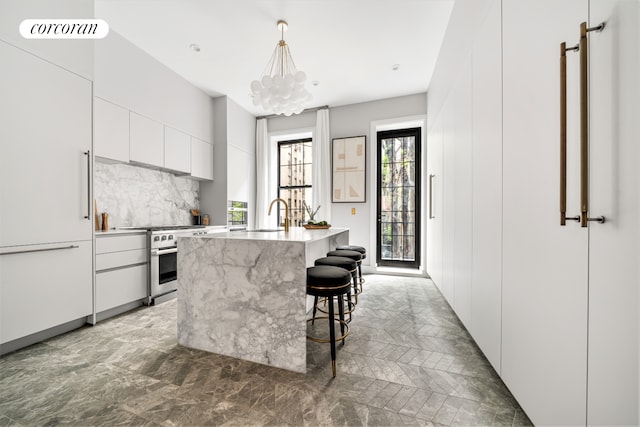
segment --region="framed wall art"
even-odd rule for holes
[[[332,139],[332,202],[341,203],[366,202],[366,136],[354,136],[356,137],[338,138]]]

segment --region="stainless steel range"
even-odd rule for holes
[[[177,239],[181,236],[202,235],[209,234],[205,226],[172,226],[170,227],[153,227],[147,228],[149,237],[150,259],[149,288],[148,305],[154,305],[175,298],[177,293],[177,282],[178,278],[177,257],[178,250],[177,245]]]

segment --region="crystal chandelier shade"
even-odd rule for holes
[[[278,43],[264,71],[260,80],[251,81],[251,88],[254,106],[261,106],[266,111],[288,116],[302,112],[305,106],[312,98],[311,94],[305,89],[306,74],[302,71],[297,70],[288,46],[284,39],[283,34],[288,24],[284,21],[278,21],[278,27],[282,33],[281,39]]]

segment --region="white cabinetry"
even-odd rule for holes
[[[473,36],[472,65],[460,60],[446,75],[473,75],[472,98],[466,97],[468,82],[465,77],[450,78],[440,87],[431,88],[433,93],[449,93],[428,108],[436,118],[429,135],[429,171],[437,170],[440,121],[442,126],[444,181],[444,219],[442,244],[438,233],[427,235],[430,247],[443,247],[443,276],[431,275],[532,421],[539,425],[636,425],[640,422],[639,373],[640,252],[638,219],[640,176],[637,171],[639,124],[636,103],[640,95],[639,30],[640,2],[629,0],[497,0],[487,6],[487,17]],[[580,187],[586,183],[590,218],[606,217],[606,223],[591,221],[582,226],[571,219],[561,227],[559,210],[560,162],[560,42],[572,48],[579,40],[582,21],[591,29],[605,22],[604,31],[588,33],[588,103],[580,103],[580,57],[587,49],[567,53],[567,216],[580,215]],[[588,105],[588,182],[581,183],[581,126],[580,105]],[[472,247],[471,314],[469,323],[468,287],[466,254],[459,249],[468,245]],[[463,104],[472,105],[473,144],[465,143],[466,115]],[[466,189],[469,149],[471,153],[472,192]],[[471,241],[467,239],[466,209],[472,209]],[[471,34],[460,32],[460,40],[468,40]]]
[[[452,95],[453,99],[453,139],[445,144],[453,143],[453,167],[452,176],[454,189],[452,218],[454,231],[453,236],[453,281],[454,302],[457,315],[466,327],[470,330],[471,309],[472,227],[472,94],[472,66],[470,56],[463,67]]]
[[[501,351],[502,233],[502,169],[499,164],[502,154],[502,112],[501,13],[500,1],[494,3],[475,41],[472,54],[473,60],[473,116],[472,219],[471,321],[470,330],[476,342],[496,371],[500,373]]]
[[[198,179],[209,180],[214,180],[214,175],[213,161],[214,145],[194,137],[191,137],[191,177]]]
[[[162,124],[156,121],[143,116],[134,112],[130,112],[130,161],[160,168],[164,167],[164,129]]]
[[[589,28],[606,21],[605,31],[589,33],[590,145],[590,217],[606,216],[606,224],[589,223],[589,310],[588,387],[587,420],[590,425],[640,425],[639,363],[640,319],[640,228],[638,224],[640,205],[640,175],[638,171],[640,123],[638,116],[640,61],[640,2],[625,0],[590,0],[589,5]]]
[[[121,162],[129,162],[129,110],[97,97],[94,97],[94,146],[95,156]]]
[[[164,128],[164,168],[167,169],[178,172],[189,173],[191,170],[191,148],[190,137],[189,135],[165,125]],[[211,159],[213,163],[213,156]]]
[[[92,246],[90,241],[65,242],[50,244],[19,246],[8,248],[0,248],[0,269],[2,276],[0,283],[0,335],[2,344],[90,315],[92,311]]]
[[[83,318],[92,313],[92,231],[93,219],[91,189],[91,82],[22,50],[0,41],[0,63],[12,65],[5,68],[0,84],[0,117],[5,118],[0,129],[0,253],[0,307],[0,339],[3,344],[43,330]]]
[[[148,239],[147,234],[128,234],[110,235],[96,235],[96,312],[100,313],[129,303],[140,302],[148,296],[148,264],[149,260]]]
[[[583,0],[569,0],[559,3],[553,0],[503,0],[503,87],[504,93],[503,164],[503,317],[502,378],[536,425],[573,425],[586,423],[587,343],[587,297],[588,234],[570,221],[565,228],[559,226],[558,190],[559,182],[559,45],[563,40],[573,45],[579,37],[579,23],[587,18],[587,2]],[[575,88],[578,78],[577,53],[568,57],[568,69],[572,70],[568,98],[570,109],[569,128],[574,129],[569,135],[568,153],[579,153],[577,111],[579,102]],[[577,191],[579,184],[576,164],[571,162],[568,169],[569,215],[577,215]],[[544,20],[544,31],[540,31],[540,21]]]
[[[0,131],[0,246],[10,246],[63,241],[91,240],[92,228],[92,202],[90,194],[91,105],[91,82],[63,69],[0,41],[0,59],[2,64],[13,64],[6,68],[0,81],[0,117],[4,118]]]
[[[429,129],[427,141],[427,175],[428,191],[427,220],[427,272],[433,281],[442,292],[443,276],[443,235],[444,229],[443,188],[443,139],[442,118],[438,116]]]
[[[249,194],[248,169],[251,162],[249,153],[234,146],[229,144],[227,148],[227,196],[228,200],[244,201],[249,201]]]

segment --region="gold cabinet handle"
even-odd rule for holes
[[[587,227],[589,221],[594,221],[600,223],[604,223],[604,217],[588,218],[589,206],[589,115],[588,72],[588,41],[587,34],[592,31],[602,31],[605,27],[605,22],[595,27],[588,28],[586,22],[580,23],[580,40],[579,44],[580,58],[580,221],[581,227]]]
[[[570,220],[581,221],[579,216],[569,217],[566,216],[567,167],[567,90],[566,88],[567,76],[566,55],[567,51],[578,51],[578,45],[568,48],[565,41],[560,44],[560,192],[560,226],[566,226],[566,220]]]

